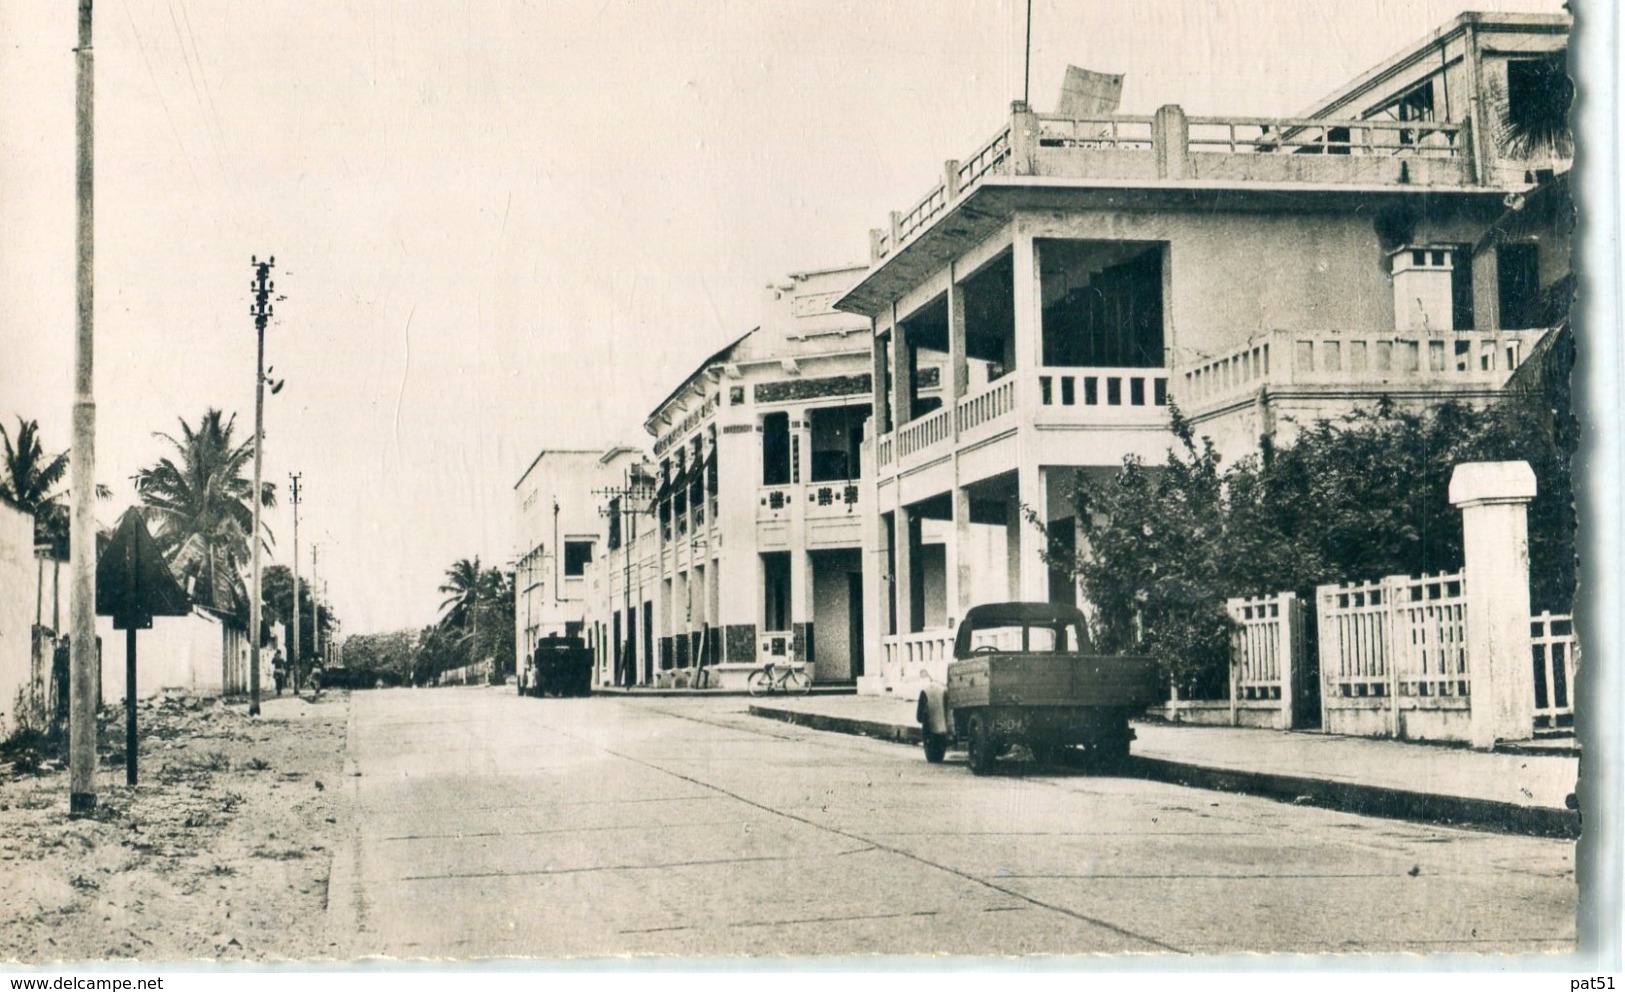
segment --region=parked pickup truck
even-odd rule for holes
[[[988,774],[997,758],[1015,743],[1027,746],[1039,761],[1057,761],[1081,748],[1105,764],[1127,758],[1134,735],[1128,718],[1161,698],[1155,662],[1143,657],[1093,654],[1084,617],[1076,607],[1044,603],[1000,603],[969,608],[958,629],[946,685],[932,684],[922,691],[917,703],[926,759],[940,763],[951,744],[964,743],[973,774]]]

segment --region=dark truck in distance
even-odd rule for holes
[[[973,774],[988,774],[997,758],[1013,744],[1026,745],[1040,761],[1057,761],[1081,747],[1104,764],[1126,759],[1134,733],[1128,719],[1160,699],[1160,679],[1154,662],[1146,657],[1094,654],[1083,614],[1073,606],[1044,603],[1000,603],[969,608],[958,629],[946,686],[931,684],[920,695],[917,706],[927,761],[941,762],[951,743],[963,742]]]
[[[594,660],[592,651],[579,636],[550,635],[539,639],[537,648],[520,673],[518,691],[521,696],[588,696],[591,691],[591,680]]]

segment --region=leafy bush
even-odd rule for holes
[[[1317,585],[1462,568],[1461,514],[1448,503],[1448,483],[1457,463],[1524,459],[1531,464],[1539,491],[1529,510],[1532,609],[1568,612],[1577,582],[1571,466],[1577,431],[1567,403],[1568,351],[1557,351],[1545,378],[1483,410],[1449,402],[1425,414],[1402,412],[1386,402],[1335,421],[1317,421],[1280,449],[1266,443],[1258,453],[1223,469],[1212,445],[1171,405],[1170,426],[1177,442],[1159,467],[1128,457],[1114,477],[1104,481],[1076,480],[1072,492],[1088,545],[1081,555],[1051,555],[1051,565],[1076,577],[1094,610],[1095,641],[1108,651],[1138,650],[1159,659],[1172,686],[1195,698],[1222,692],[1228,678],[1230,622],[1223,607],[1225,598],[1293,591],[1308,597]]]

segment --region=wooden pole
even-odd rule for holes
[[[260,714],[260,635],[262,619],[261,529],[262,460],[264,390],[264,352],[265,320],[262,316],[256,322],[257,346],[255,408],[254,483],[251,497],[253,506],[252,560],[252,587],[250,630],[249,715],[254,716]]]
[[[319,546],[316,542],[312,542],[312,574],[311,587],[312,591],[313,639],[312,649],[313,655],[312,663],[318,658],[323,659],[323,664],[325,669],[325,653],[322,646],[321,637],[321,614],[319,597],[320,588],[318,580],[319,558]]]
[[[126,640],[126,683],[125,704],[126,726],[126,785],[134,787],[137,783],[137,722],[136,699],[137,659],[137,630],[133,624],[125,630]]]
[[[95,591],[96,525],[93,512],[94,490],[95,407],[93,385],[94,321],[93,101],[92,0],[79,0],[76,58],[76,176],[77,228],[75,397],[73,407],[73,446],[71,459],[72,515],[70,540],[72,577],[69,737],[70,815],[89,815],[96,806],[95,781],[97,700],[95,696],[98,659],[95,626]]]

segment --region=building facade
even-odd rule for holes
[[[645,427],[653,438],[648,484],[605,507],[611,530],[594,577],[595,628],[602,633],[601,682],[622,685],[742,687],[749,673],[769,661],[806,666],[818,682],[844,682],[863,672],[861,548],[865,521],[873,509],[863,503],[861,445],[872,394],[868,322],[831,308],[863,268],[802,272],[769,289],[763,323],[707,359],[652,410]]]
[[[604,449],[543,449],[514,486],[518,546],[523,549],[515,565],[515,655],[520,672],[542,636],[591,636],[587,621],[589,572],[595,560],[604,553],[603,493],[625,484],[627,474],[640,462],[636,447],[614,446]]]
[[[1173,403],[1230,461],[1254,453],[1262,441],[1382,398],[1413,408],[1493,398],[1548,331],[1538,299],[1566,246],[1488,233],[1517,199],[1568,168],[1560,154],[1508,140],[1540,84],[1561,66],[1569,21],[1559,16],[1468,14],[1351,84],[1299,119],[1199,118],[1167,105],[1151,116],[1039,114],[1019,102],[995,137],[965,160],[951,162],[926,197],[871,234],[871,266],[834,305],[871,322],[874,410],[864,494],[863,612],[867,658],[859,691],[909,693],[925,678],[943,679],[956,619],[973,603],[1006,599],[1079,601],[1072,579],[1047,565],[1046,553],[1079,551],[1083,538],[1068,491],[1078,474],[1107,477],[1131,454],[1153,464],[1165,458]]]

